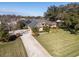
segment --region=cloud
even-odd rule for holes
[[[0,9],[0,14],[11,14],[20,15],[24,15],[25,17],[26,14],[29,15],[29,13],[26,13],[14,10],[15,9],[8,9],[2,8],[4,9]]]
[[[0,12],[15,12],[17,11],[12,9],[8,9],[2,8],[4,9],[0,9]]]
[[[4,9],[0,9],[0,14],[4,15],[2,14],[8,14],[13,15],[13,14],[17,15],[28,16],[39,16],[37,12],[35,11],[30,11],[32,12],[28,11],[25,11],[21,9],[21,11],[19,10],[12,9],[8,9],[2,8]],[[39,14],[40,14],[40,13],[39,12]]]

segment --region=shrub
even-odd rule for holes
[[[49,26],[45,26],[43,27],[44,31],[45,31],[49,33],[50,29],[50,27]]]
[[[9,34],[8,31],[9,33],[7,26],[4,25],[6,24],[1,24],[0,27],[0,40],[4,41],[8,41]]]
[[[39,36],[39,31],[37,27],[33,28],[32,27],[33,35],[38,36]]]

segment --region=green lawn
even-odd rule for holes
[[[20,57],[27,56],[26,52],[23,45],[21,40],[19,38],[16,40],[11,42],[0,44],[0,56],[2,57],[6,57],[4,56],[9,57]]]
[[[70,33],[61,29],[56,30],[58,31],[52,30],[52,32],[51,33],[47,33],[45,32],[41,34],[39,35],[41,36],[36,37],[36,38],[48,52],[53,56],[78,56],[79,54],[79,35],[70,34]]]

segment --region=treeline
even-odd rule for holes
[[[68,30],[72,33],[77,33],[79,29],[79,3],[69,3],[71,4],[57,6],[53,5],[55,6],[49,6],[48,9],[44,14],[45,18],[51,21],[55,21],[59,19],[64,21],[62,26],[60,27],[62,27],[67,30]]]
[[[45,17],[42,16],[24,16],[25,18],[30,19],[40,19]]]
[[[8,23],[6,22],[16,21],[23,17],[24,16],[20,16],[12,15],[0,15],[0,20],[1,22],[5,22]]]
[[[0,15],[0,21],[10,22],[11,21],[16,21],[20,19],[20,18],[31,19],[36,18],[34,19],[43,18],[42,16],[25,16],[17,15],[19,16],[13,15]]]
[[[15,38],[10,38],[13,37],[9,35],[9,31],[14,30],[18,28],[17,25],[17,21],[18,21],[22,18],[24,18],[24,16],[20,16],[12,15],[0,15],[0,41],[6,42],[7,40],[7,42],[14,39]],[[14,37],[16,37],[15,34]]]

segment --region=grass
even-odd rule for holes
[[[23,45],[21,40],[20,39],[19,37],[18,39],[14,41],[1,44],[0,45],[0,57],[23,57],[27,56],[26,52]]]
[[[37,37],[36,38],[42,45],[42,47],[43,45],[45,49],[53,56],[64,56],[62,57],[70,56],[68,57],[73,56],[71,57],[78,56],[79,54],[79,35],[70,34],[70,33],[61,29],[56,30],[58,31],[54,30],[50,30],[53,31],[51,33],[47,33],[45,32],[41,34]]]

